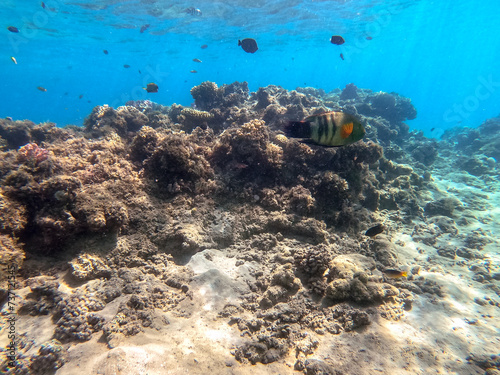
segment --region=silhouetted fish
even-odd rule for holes
[[[197,71],[195,70],[191,70],[190,73],[197,73]]]
[[[126,68],[130,68],[130,65],[126,64],[124,64],[123,67]]]
[[[11,56],[11,60],[17,65],[17,61],[15,57]]]
[[[244,51],[248,53],[255,53],[258,49],[257,43],[254,39],[250,38],[247,38],[240,41],[239,39],[238,42],[238,46],[241,46]]]
[[[193,61],[199,63],[203,62],[199,59],[195,58],[194,58]]]
[[[366,39],[367,40],[371,40],[374,39],[370,36],[366,36],[365,40]]]
[[[13,26],[10,26],[7,28],[10,32],[17,33],[19,32],[19,29],[18,28]]]
[[[185,9],[185,12],[193,16],[202,16],[202,14],[201,10],[193,7],[188,7],[190,8]]]
[[[46,7],[45,3],[42,1],[41,4],[42,8],[45,9]]]
[[[140,29],[140,33],[144,33],[150,26],[150,24],[147,24],[143,25]]]
[[[154,83],[148,83],[146,88],[143,89],[150,93],[154,93],[158,92],[158,86]]]
[[[204,49],[208,48],[208,45],[205,44],[203,45],[199,48]]]
[[[46,92],[48,90],[44,88],[45,87],[39,86],[38,85],[37,89],[43,92]]]
[[[344,57],[342,53],[340,53],[340,57],[343,61],[344,59]]]
[[[104,54],[108,55],[109,54],[108,50],[104,49],[103,52]]]
[[[332,44],[341,45],[345,43],[344,37],[336,35],[338,36],[332,36],[331,38],[331,42]]]
[[[82,99],[84,95],[82,94],[80,94],[79,97],[79,99]]]
[[[365,233],[366,236],[373,237],[381,233],[385,230],[385,228],[383,224],[377,224],[377,225],[368,229]]]

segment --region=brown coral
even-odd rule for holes
[[[214,82],[206,81],[199,84],[201,85],[196,86],[191,89],[191,94],[195,101],[196,107],[204,111],[207,111],[217,106],[220,102],[222,98],[223,94],[223,90],[218,87]]]
[[[181,112],[178,118],[178,121],[183,124],[185,130],[189,132],[192,131],[195,127],[199,126],[203,128],[207,128],[214,120],[214,115],[211,113],[190,108],[184,108]]]
[[[201,191],[207,186],[202,182],[207,182],[213,175],[213,171],[202,152],[201,148],[191,141],[192,138],[184,134],[174,134],[168,135],[158,142],[158,145],[150,157],[145,162],[145,166],[148,173],[155,180],[157,188],[161,191],[172,194],[185,190],[193,192]]]
[[[87,132],[91,133],[94,136],[101,136],[114,131],[123,136],[130,131],[136,131],[149,122],[148,117],[136,108],[131,106],[124,106],[118,107],[116,110],[106,105],[95,107],[90,115],[85,119],[84,124]]]

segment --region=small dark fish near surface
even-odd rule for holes
[[[195,70],[191,70],[190,73],[197,73],[197,71]]]
[[[42,1],[41,4],[42,8],[45,9],[46,7],[45,3]]]
[[[370,36],[366,36],[365,40],[366,39],[367,40],[371,40],[374,39]]]
[[[9,26],[7,29],[11,32],[15,33],[19,33],[19,29],[18,28],[13,26]]]
[[[363,125],[352,115],[345,113],[332,111],[310,116],[303,121],[291,122],[285,126],[284,130],[287,137],[303,138],[305,143],[314,143],[319,145],[333,147],[351,144],[362,139],[365,133]]]
[[[185,12],[188,14],[194,16],[202,16],[202,14],[201,10],[193,7],[190,7],[185,10]]]
[[[204,49],[208,48],[208,45],[205,44],[203,45],[199,48]]]
[[[332,36],[330,41],[332,42],[330,43],[337,45],[341,45],[345,43],[344,37],[336,35],[338,36]]]
[[[104,49],[103,52],[103,53],[107,55],[110,53],[108,51]]]
[[[365,233],[366,236],[373,237],[381,233],[385,230],[385,228],[383,224],[377,224],[377,225],[368,229]]]
[[[150,26],[150,24],[147,24],[143,25],[140,29],[140,33],[144,33]]]
[[[124,64],[123,67],[126,68],[130,68],[130,65],[126,64]]]
[[[197,58],[196,58],[194,58],[193,61],[199,63],[203,62],[199,59]]]
[[[146,88],[143,89],[150,93],[154,93],[158,92],[158,85],[157,85],[154,83],[148,83]]]
[[[37,89],[43,92],[46,92],[48,90],[44,88],[45,87],[39,86],[38,85]]]
[[[340,53],[340,57],[343,61],[344,59],[344,57],[342,53]]]
[[[238,46],[241,46],[244,51],[248,53],[255,53],[258,49],[257,43],[254,39],[250,38],[247,38],[240,41],[239,39],[238,42]]]
[[[387,276],[387,277],[396,279],[408,276],[407,271],[403,271],[395,269],[387,269],[382,272]]]

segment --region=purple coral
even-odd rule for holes
[[[18,159],[20,162],[31,161],[36,165],[48,159],[49,155],[49,151],[45,149],[40,147],[35,143],[29,143],[21,147],[18,151]]]

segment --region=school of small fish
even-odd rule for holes
[[[336,115],[332,112],[323,116],[312,116],[303,121],[293,123],[294,126],[289,125],[286,131],[289,136],[294,137],[298,134],[303,138],[308,138],[312,141],[320,145],[329,146],[339,146],[351,143],[362,138],[364,134],[364,129],[362,125],[354,119],[348,124],[339,125],[338,121],[345,117],[350,115],[345,114],[341,115]],[[259,50],[256,39],[250,38],[245,38],[238,41],[238,46],[242,48],[244,52],[253,54]],[[203,15],[200,9],[193,7],[188,7],[183,12],[191,16],[199,17]],[[339,35],[333,35],[330,39],[331,44],[340,45],[345,44],[345,39]],[[143,89],[150,93],[154,93],[158,92],[158,87],[155,83],[151,82]],[[146,32],[152,25],[148,23],[142,25],[139,30],[141,34]],[[20,33],[20,28],[11,25],[6,29],[12,33]],[[42,8],[48,11],[56,12],[57,10],[53,8],[48,8],[46,4],[42,1],[40,4]],[[10,59],[16,66],[18,63],[17,58],[11,55]],[[192,61],[196,63],[202,63],[202,59],[194,58]],[[43,87],[38,85],[37,89],[44,92],[48,91]],[[208,48],[208,44],[204,44],[199,47],[204,50]],[[109,55],[109,51],[106,49],[101,50],[105,55]],[[123,64],[123,68],[131,68],[130,64]],[[366,35],[365,40],[372,40],[372,36]],[[191,69],[189,73],[198,73],[197,70]],[[340,58],[344,61],[344,55],[340,52]],[[140,68],[137,73],[142,74]],[[306,131],[311,131],[308,135]],[[306,133],[306,137],[301,136]]]

